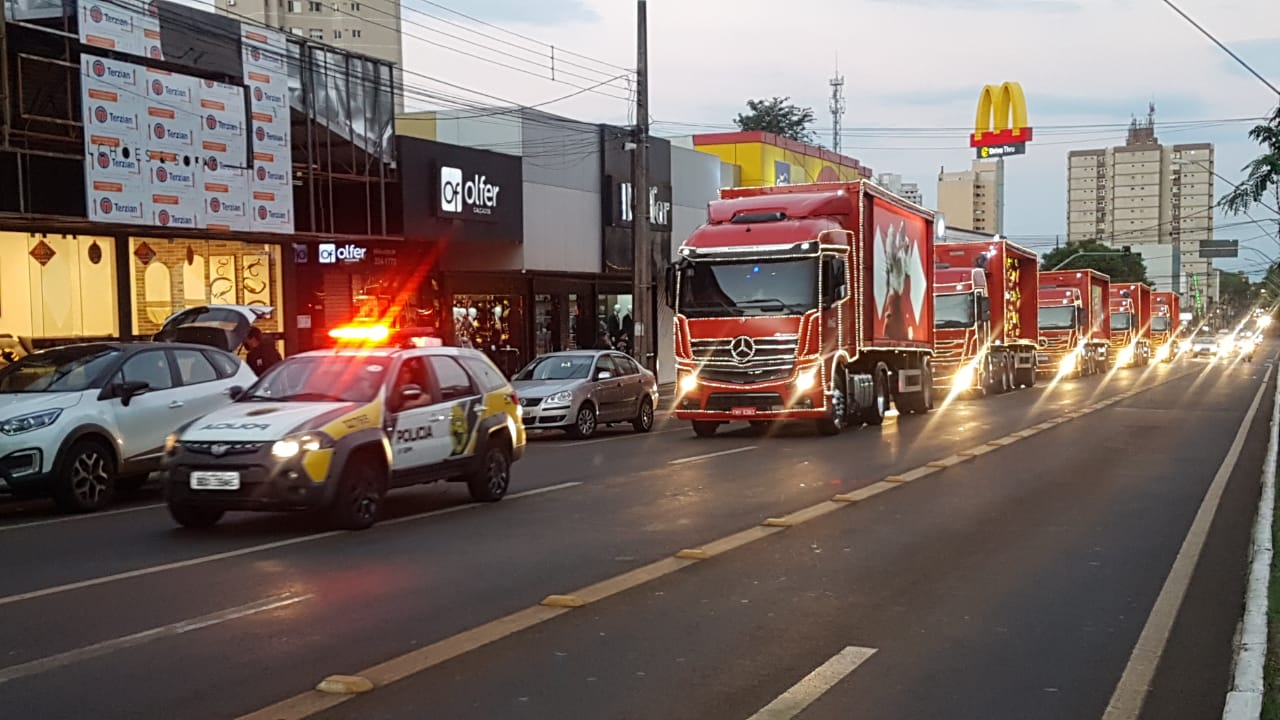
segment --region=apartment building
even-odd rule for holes
[[[1116,247],[1126,245],[1141,253],[1143,244],[1175,244],[1179,250],[1174,272],[1167,277],[1150,277],[1159,288],[1188,292],[1194,275],[1200,288],[1210,283],[1213,271],[1212,260],[1199,258],[1199,241],[1214,239],[1214,148],[1209,142],[1163,146],[1157,139],[1152,114],[1131,123],[1124,146],[1072,151],[1068,153],[1067,241],[1097,240]]]
[[[917,183],[904,181],[900,174],[892,173],[882,173],[877,176],[876,183],[893,193],[915,204],[923,206],[924,202],[922,193]]]
[[[281,29],[296,35],[351,51],[389,61],[402,66],[401,8],[398,0],[214,0],[218,13]]]
[[[1004,159],[992,161],[974,161],[969,171],[946,172],[945,167],[941,169],[938,178],[937,210],[943,213],[948,226],[970,229],[991,234],[1003,234],[1004,186]]]

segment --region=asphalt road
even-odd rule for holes
[[[751,718],[817,668],[847,665],[801,687],[822,690],[799,718],[945,718],[1101,718],[1199,509],[1261,385],[1272,347],[1253,364],[1228,366],[1189,361],[953,403],[928,417],[894,417],[884,426],[826,439],[797,426],[757,436],[742,427],[703,441],[672,421],[643,436],[624,430],[584,443],[540,437],[517,467],[512,497],[490,507],[467,504],[463,487],[431,486],[393,495],[384,523],[363,533],[331,533],[307,516],[232,515],[212,532],[177,531],[153,495],[108,514],[64,518],[40,503],[0,504],[0,718],[233,718],[273,706],[258,718]],[[1265,389],[1180,607],[1142,717],[1207,719],[1222,709],[1272,395]],[[860,488],[869,496],[792,527],[761,528],[761,524]],[[356,673],[372,675],[379,687],[354,698],[309,692],[323,677]],[[976,446],[986,453],[909,482],[881,482]],[[746,531],[741,547],[715,555],[713,541]],[[557,593],[586,603],[571,610],[538,605]],[[712,549],[710,559],[669,560],[680,549]],[[1022,439],[1009,434],[1084,411]]]

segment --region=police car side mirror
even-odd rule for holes
[[[231,400],[236,401],[244,394],[244,387],[236,385],[238,386],[232,386],[227,390],[227,394]]]
[[[151,389],[149,383],[140,381],[125,381],[112,384],[112,389],[113,395],[121,400],[123,406],[128,407],[133,397],[143,394]]]
[[[424,396],[424,392],[421,386],[414,384],[410,384],[402,387],[399,394],[399,400],[402,405],[411,402],[419,400]]]

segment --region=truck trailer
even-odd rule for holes
[[[1175,291],[1152,292],[1152,305],[1150,337],[1153,355],[1158,362],[1170,362],[1176,358],[1180,351],[1178,332],[1180,325],[1180,297]]]
[[[1104,372],[1108,369],[1108,348],[1110,337],[1109,292],[1110,282],[1108,276],[1093,269],[1040,272],[1039,307],[1039,371],[1061,377],[1071,375],[1076,377]]]
[[[933,370],[935,389],[957,393],[978,390],[993,393],[1006,392],[1018,387],[1034,385],[1036,378],[1038,258],[1035,253],[997,236],[979,242],[942,242],[935,246],[935,282],[934,287],[936,342]]]
[[[1143,283],[1123,283],[1110,285],[1110,315],[1111,335],[1109,343],[1109,363],[1114,367],[1146,366],[1152,357],[1150,337],[1151,323],[1151,288]]]
[[[683,243],[667,276],[667,301],[674,311],[674,344],[678,382],[677,419],[690,421],[697,436],[710,436],[727,421],[748,421],[755,425],[784,420],[813,420],[822,434],[833,435],[850,423],[881,424],[893,404],[903,413],[926,413],[932,408],[930,364],[934,341],[932,293],[934,214],[867,181],[726,189],[708,206],[708,221]]]

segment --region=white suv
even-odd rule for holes
[[[136,490],[161,463],[165,436],[176,429],[230,402],[232,393],[257,381],[253,371],[234,354],[256,318],[270,312],[270,307],[210,306],[186,310],[171,317],[153,342],[111,342],[79,344],[36,352],[0,370],[0,488],[21,495],[51,495],[61,510],[76,512],[96,511],[110,503],[117,491]]]

